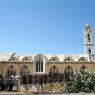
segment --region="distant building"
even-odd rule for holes
[[[11,78],[9,77],[18,75],[21,76],[21,84],[32,83],[45,82],[43,83],[50,82],[55,82],[59,81],[59,82],[63,81],[67,81],[71,79],[75,73],[80,71],[81,70],[89,70],[89,71],[94,73],[95,72],[94,55],[94,47],[93,32],[91,26],[87,24],[84,29],[84,50],[85,50],[84,54],[38,54],[28,55],[22,54],[24,55],[19,55],[15,53],[0,53],[0,74],[5,78]]]

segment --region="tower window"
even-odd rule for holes
[[[87,35],[88,41],[89,43],[90,41],[90,34]]]
[[[88,53],[91,54],[91,49],[89,47]]]

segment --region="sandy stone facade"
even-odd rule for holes
[[[30,54],[24,55],[26,54],[20,55],[13,52],[11,53],[0,53],[0,74],[5,78],[10,78],[12,76],[16,76],[16,75],[21,77],[21,82],[25,84],[28,83],[36,83],[40,81],[43,82],[50,82],[63,81],[70,80],[76,72],[79,72],[81,70],[88,70],[93,73],[95,72],[94,54],[94,47],[93,36],[93,32],[91,26],[87,24],[85,27],[84,32],[84,47],[85,53],[83,54]]]

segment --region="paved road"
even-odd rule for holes
[[[0,92],[0,95],[95,95],[95,94],[87,93],[78,93],[76,94],[77,93],[65,94],[57,94],[53,93],[47,94],[35,94],[31,93],[19,92]]]

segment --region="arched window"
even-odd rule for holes
[[[58,74],[59,74],[58,70],[56,66],[52,66],[49,72],[48,78],[48,82],[57,82],[58,80]]]
[[[8,61],[15,62],[19,61],[18,62],[20,61],[18,57],[12,56]]]
[[[65,79],[66,82],[71,80],[72,79],[74,75],[73,70],[71,66],[67,66],[64,71],[64,75]]]
[[[84,64],[82,67],[81,65],[80,71],[83,71],[88,70],[88,69]]]
[[[50,61],[51,62],[59,62],[59,58],[55,56],[51,58]]]
[[[43,72],[43,60],[39,57],[37,61],[36,59],[36,72]]]
[[[70,57],[68,57],[63,60],[66,62],[74,62],[74,60]]]
[[[78,61],[79,62],[87,62],[87,59],[85,57],[81,57]]]
[[[89,47],[88,53],[91,54],[91,49]]]
[[[39,54],[35,56],[34,61],[34,66],[33,64],[34,68],[33,72],[34,70],[34,73],[38,74],[36,73],[45,73],[45,63],[47,60],[46,56],[42,55],[43,54]]]
[[[27,56],[23,58],[22,61],[25,62],[32,62],[32,57],[31,56]]]
[[[21,80],[21,84],[28,84],[29,82],[29,71],[26,65],[22,67],[20,71]]]
[[[21,68],[20,75],[23,76],[28,76],[29,75],[29,71],[27,67],[28,66],[25,66]]]
[[[90,34],[87,35],[88,41],[90,44]]]
[[[16,73],[14,67],[12,66],[10,66],[7,71],[7,77],[15,76]]]

